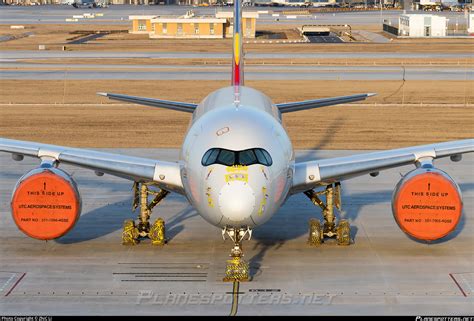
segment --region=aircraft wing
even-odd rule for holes
[[[276,104],[281,113],[285,113],[298,111],[303,110],[323,107],[328,106],[353,102],[357,101],[364,100],[369,97],[375,96],[375,93],[368,93],[364,94],[360,94],[345,96],[318,99],[295,102]]]
[[[54,145],[50,145],[31,142],[0,138],[0,152],[7,152],[12,154],[17,158],[23,156],[35,157],[39,158],[77,166],[93,170],[99,173],[106,173],[115,176],[139,182],[148,182],[155,181],[157,185],[166,190],[184,194],[180,173],[180,165],[175,162],[159,161],[145,158],[128,156],[77,148],[72,148]]]
[[[349,156],[295,163],[295,170],[293,178],[293,185],[290,192],[292,194],[309,190],[319,186],[327,185],[336,182],[371,173],[377,173],[382,170],[413,164],[421,160],[427,159],[433,159],[451,156],[453,161],[459,160],[461,154],[465,153],[474,152],[474,139],[467,139],[442,143],[423,145],[398,149],[366,153]]]
[[[162,108],[185,112],[193,113],[197,105],[192,103],[179,102],[163,100],[133,96],[125,95],[121,94],[107,93],[103,93],[99,92],[98,95],[106,97],[110,99],[115,100],[127,102],[136,104]]]

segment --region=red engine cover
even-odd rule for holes
[[[398,184],[395,190],[392,201],[392,209],[395,219],[402,230],[409,235],[417,239],[427,241],[431,241],[439,239],[447,235],[455,229],[460,220],[462,213],[462,198],[459,188],[449,175],[439,169],[433,168],[418,168],[405,176]]]
[[[81,200],[75,183],[70,176],[63,171],[56,168],[39,168],[31,171],[23,176],[18,182],[12,197],[11,204],[13,219],[20,230],[30,237],[43,240],[48,240],[57,238],[67,233],[75,224],[80,215],[81,209]]]

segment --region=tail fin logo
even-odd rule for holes
[[[239,65],[240,59],[240,34],[238,33],[237,32],[234,36],[234,56],[235,64],[238,65]]]
[[[234,12],[233,35],[233,54],[232,71],[232,75],[231,84],[237,87],[243,85],[243,59],[242,40],[241,35],[242,25],[241,0],[234,0]]]

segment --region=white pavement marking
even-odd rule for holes
[[[3,292],[5,288],[15,277],[17,273],[11,272],[0,272],[1,273],[7,273],[11,274],[10,278],[6,281],[0,289],[0,292]]]

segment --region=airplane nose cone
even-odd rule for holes
[[[247,183],[239,181],[234,181],[224,185],[219,194],[219,207],[223,215],[227,218],[233,221],[243,221],[251,215],[255,207],[255,196],[253,190]]]

